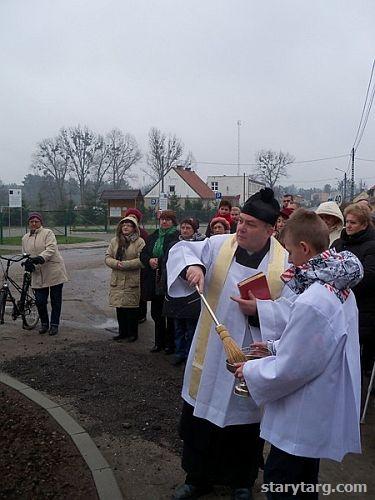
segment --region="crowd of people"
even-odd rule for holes
[[[265,189],[248,199],[242,208],[234,207],[226,200],[222,200],[204,235],[199,230],[199,222],[192,217],[182,218],[179,229],[174,211],[165,210],[160,213],[159,228],[147,237],[138,257],[139,292],[143,300],[150,301],[155,334],[151,352],[175,353],[173,365],[186,364],[182,393],[183,405],[179,429],[183,443],[182,466],[186,473],[186,482],[175,490],[174,499],[196,498],[210,491],[215,483],[231,486],[234,500],[251,499],[253,485],[261,464],[264,439],[271,443],[271,451],[264,466],[264,482],[317,484],[320,458],[330,458],[340,461],[347,452],[360,452],[359,426],[361,374],[369,374],[374,362],[373,304],[375,281],[375,235],[369,205],[362,202],[348,205],[343,213],[334,201],[322,203],[314,213],[298,206],[291,195],[285,195],[281,208],[270,190]],[[251,346],[261,354],[259,361],[238,364],[236,376],[247,380],[251,397],[245,400],[233,394],[233,377],[225,368],[225,352],[207,310],[201,311],[200,297],[194,286],[205,293],[213,310],[218,311],[238,346]],[[258,301],[250,295],[248,300],[238,297],[237,282],[261,270],[267,275],[272,301]],[[324,423],[311,417],[317,407],[325,408]],[[236,462],[227,461],[231,453],[236,453]],[[268,499],[280,498],[276,493],[268,493]],[[130,221],[127,214],[118,227]]]
[[[148,301],[154,328],[153,353],[175,354],[171,361],[176,366],[186,364],[182,391],[183,405],[179,429],[183,442],[182,465],[187,480],[174,491],[173,499],[197,498],[209,492],[216,483],[230,485],[234,500],[252,499],[252,488],[262,462],[264,439],[272,445],[264,469],[264,484],[318,484],[319,459],[326,458],[341,461],[346,453],[361,451],[359,430],[361,378],[370,375],[375,359],[374,311],[375,285],[375,233],[371,208],[366,200],[350,204],[342,211],[334,201],[322,202],[315,212],[299,207],[291,195],[285,195],[280,206],[272,190],[265,188],[248,199],[242,207],[232,207],[228,200],[222,200],[203,235],[198,220],[185,215],[178,225],[175,211],[159,211],[159,227],[149,235],[142,226],[142,213],[136,208],[129,208],[119,223],[105,254],[105,264],[111,269],[109,303],[115,310],[119,329],[114,341],[134,342],[138,339],[138,326],[146,320]],[[30,232],[23,237],[23,250],[31,255],[28,263],[41,321],[41,333],[58,333],[63,283],[68,279],[52,231],[43,228],[41,215],[34,211],[29,218]],[[226,354],[209,313],[201,305],[200,292],[204,295],[239,347],[251,347],[257,358],[237,365],[235,376],[246,381],[251,396],[243,399],[233,393],[235,378],[225,367]],[[240,298],[237,283],[260,272],[267,276],[271,300],[257,300],[250,292],[248,298]],[[267,492],[267,499],[289,498],[273,492]],[[297,498],[318,498],[318,494],[309,492]],[[47,311],[47,296],[51,298],[51,317]]]

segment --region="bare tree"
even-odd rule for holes
[[[150,174],[154,181],[161,181],[161,187],[163,193],[164,191],[164,177],[166,173],[179,159],[183,153],[183,142],[174,135],[169,134],[168,137],[157,128],[154,127],[150,129],[149,136],[149,152],[147,160],[151,170]]]
[[[79,125],[68,129],[63,128],[60,133],[61,140],[66,154],[69,158],[70,169],[77,179],[79,184],[80,192],[80,201],[81,205],[85,205],[85,190],[87,181],[94,165],[97,151],[101,148],[101,142],[97,137],[95,133],[91,131],[86,127],[83,128]]]
[[[92,166],[90,170],[90,178],[92,186],[92,197],[93,201],[98,200],[100,191],[106,180],[110,167],[110,158],[107,143],[102,135],[97,135],[97,145],[95,153],[95,157]]]
[[[65,190],[64,188],[65,180],[69,167],[69,159],[63,147],[62,146],[61,139],[58,137],[43,140],[37,144],[37,148],[33,155],[31,167],[36,171],[41,172],[46,176],[50,176],[54,181],[61,206],[65,203]]]
[[[192,164],[196,164],[197,163],[192,151],[189,151],[185,158],[183,160],[179,162],[179,164],[185,167],[191,167]]]
[[[118,129],[114,129],[107,134],[106,143],[108,158],[108,172],[114,189],[120,188],[124,181],[126,175],[130,176],[128,170],[141,159],[142,155],[135,138],[130,134],[124,134]]]
[[[254,171],[258,178],[262,180],[268,186],[273,189],[276,183],[283,177],[287,177],[287,171],[286,167],[294,162],[295,158],[291,155],[289,153],[277,152],[270,150],[262,150],[257,152],[255,156],[256,166]]]

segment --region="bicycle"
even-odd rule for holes
[[[6,269],[1,265],[3,269],[3,283],[0,289],[0,324],[4,324],[4,315],[7,302],[11,302],[12,306],[12,319],[15,320],[21,316],[23,325],[23,329],[30,330],[34,329],[38,323],[39,317],[35,299],[32,292],[31,294],[29,291],[31,284],[31,273],[24,270],[22,286],[9,276],[9,269],[13,263],[24,261],[29,258],[29,255],[24,254],[19,257],[11,258],[5,257],[0,255],[0,259],[7,261]],[[16,300],[14,293],[19,292],[19,300]]]

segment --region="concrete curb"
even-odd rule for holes
[[[3,372],[0,372],[0,382],[14,389],[31,400],[49,413],[71,438],[80,453],[91,471],[97,491],[100,500],[124,500],[117,483],[112,470],[107,462],[88,434],[61,406],[25,384],[10,376]]]

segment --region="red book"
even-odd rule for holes
[[[238,286],[241,298],[245,299],[249,298],[248,293],[250,290],[257,299],[266,300],[271,299],[270,291],[268,286],[267,279],[263,272],[260,272],[240,282],[236,285]]]

